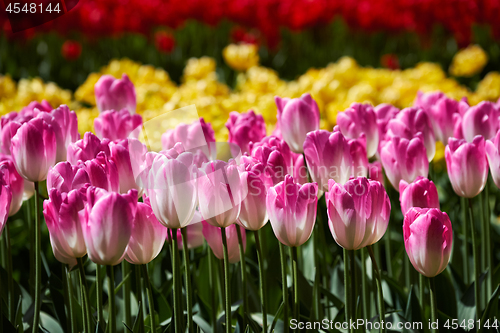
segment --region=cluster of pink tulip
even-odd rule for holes
[[[172,243],[174,323],[177,333],[184,325],[179,248],[184,248],[188,329],[194,332],[188,249],[202,245],[205,238],[215,255],[224,262],[226,332],[232,330],[229,264],[237,262],[245,255],[246,230],[254,232],[260,271],[265,271],[258,231],[269,221],[280,244],[283,281],[284,322],[288,324],[287,257],[284,245],[290,247],[293,276],[293,318],[299,318],[298,281],[298,248],[310,238],[317,222],[318,201],[324,196],[330,230],[336,243],[344,249],[345,299],[346,320],[356,320],[355,290],[348,274],[354,274],[354,251],[367,248],[376,269],[380,321],[385,318],[380,274],[371,247],[383,237],[388,227],[392,207],[384,186],[383,170],[394,188],[400,192],[404,241],[409,260],[419,273],[430,278],[440,274],[448,265],[453,241],[452,226],[447,214],[441,211],[436,186],[428,179],[429,163],[434,158],[436,139],[446,144],[446,159],[449,178],[456,193],[465,199],[477,196],[485,188],[489,164],[494,182],[500,187],[500,107],[487,101],[471,108],[465,100],[457,102],[439,93],[419,94],[413,107],[401,110],[389,105],[354,104],[337,117],[338,125],[331,132],[319,129],[320,114],[316,103],[308,93],[297,99],[276,98],[278,127],[267,137],[263,117],[252,112],[231,114],[227,124],[232,158],[225,161],[215,159],[217,147],[211,125],[202,119],[191,124],[182,124],[162,134],[162,152],[151,152],[138,140],[143,118],[135,113],[135,89],[126,76],[118,80],[104,75],[95,86],[96,101],[101,113],[94,123],[95,135],[87,131],[80,140],[76,114],[64,105],[54,109],[46,102],[34,102],[22,110],[2,117],[0,133],[0,233],[9,217],[19,210],[24,200],[35,194],[35,212],[39,210],[40,182],[46,181],[48,197],[43,203],[43,211],[55,259],[80,270],[82,287],[86,285],[82,258],[86,255],[97,265],[97,324],[104,325],[101,266],[106,266],[110,291],[108,323],[109,332],[115,332],[113,266],[124,261],[144,267],[159,254],[166,240]],[[36,286],[33,332],[38,330],[41,296],[40,224],[37,212],[35,243]],[[86,287],[82,306],[85,310],[84,331],[95,330]],[[265,279],[260,275],[263,329],[268,330]],[[477,281],[479,276],[474,222],[470,219]],[[150,314],[155,313],[150,286],[148,292]],[[484,224],[484,240],[489,243],[489,222]],[[156,332],[155,316],[151,314],[151,331]],[[476,301],[481,296],[476,282]],[[242,279],[246,273],[242,259]]]

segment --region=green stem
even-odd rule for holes
[[[265,272],[262,249],[258,229],[254,233],[255,240],[258,259],[259,270],[260,286],[260,290],[262,306],[263,331],[263,332],[267,332],[267,304],[266,297],[267,299],[266,290],[266,285]]]
[[[142,280],[141,275],[141,270],[139,265],[135,265],[136,287],[136,296],[138,304],[140,310],[144,302],[143,301],[142,285],[141,280]],[[139,328],[141,333],[145,333],[144,320],[143,311],[139,311],[137,320],[140,324]]]
[[[408,257],[406,256],[403,257],[404,267],[405,285],[407,291],[409,291],[411,286],[410,267],[410,262]]]
[[[73,299],[73,284],[71,278],[71,273],[66,266],[67,284],[67,286],[69,302],[69,314],[71,324],[70,325],[70,332],[77,332],[76,324],[76,320],[74,311],[75,311]]]
[[[126,325],[130,327],[132,326],[131,311],[131,297],[130,299],[131,288],[130,277],[126,278],[130,273],[130,264],[125,260],[123,260],[121,265],[122,267],[122,279],[128,278],[123,284],[122,291],[124,310],[124,320]]]
[[[214,267],[214,261],[213,254],[210,248],[207,246],[208,261],[209,269],[209,283],[211,299],[210,298],[211,304],[211,309],[210,313],[212,329],[212,332],[216,332],[216,322],[217,312],[215,298],[216,300],[216,281],[215,283],[216,278],[214,276],[215,272]]]
[[[437,321],[437,306],[436,295],[435,291],[434,278],[428,278],[429,289],[430,293],[431,307],[431,319],[432,323],[436,323]],[[435,333],[439,332],[439,328],[435,329],[433,327],[432,332]]]
[[[142,269],[145,282],[147,291],[149,308],[151,327],[151,331],[152,333],[156,333],[157,329],[156,330],[155,315],[154,302],[151,284],[150,281],[147,265],[145,264],[146,265],[142,265]]]
[[[69,294],[68,281],[67,271],[66,266],[65,264],[61,264],[61,274],[63,289],[63,294],[66,312],[66,328],[68,332],[74,332],[74,330],[72,330],[71,323],[71,310]]]
[[[228,252],[226,232],[225,228],[221,228],[221,232],[223,245],[224,261],[224,273],[225,295],[225,313],[226,333],[232,333],[231,306],[231,294],[229,278],[230,273],[229,270],[229,263]]]
[[[237,226],[237,232],[239,248],[240,260],[241,269],[242,283],[243,305],[243,327],[246,328],[247,324],[246,318],[249,313],[247,285],[246,261],[245,256],[245,250],[243,246],[243,242],[241,233],[241,229]]]
[[[1,292],[0,294],[0,327],[3,328],[3,303],[1,295]],[[0,275],[0,285],[2,285],[2,281],[1,274]]]
[[[421,274],[419,274],[419,299],[421,307],[422,313],[426,312],[425,311],[425,301],[424,280],[424,276]]]
[[[350,323],[352,319],[352,309],[351,300],[352,302],[351,295],[351,289],[349,285],[351,280],[351,278],[349,275],[349,251],[344,248],[343,250],[344,270],[344,304],[345,316],[345,320],[349,326]]]
[[[190,271],[190,265],[188,243],[187,232],[187,228],[182,228],[181,231],[183,247],[183,252],[185,272],[186,294],[187,313],[188,319],[188,329],[190,333],[194,333],[193,315],[192,304],[192,291]]]
[[[294,300],[293,315],[293,319],[300,320],[299,294],[298,277],[298,248],[296,247],[292,247],[290,248],[291,252],[292,262],[293,280]]]
[[[355,250],[350,250],[349,253],[350,260],[350,264],[351,284],[350,282],[351,290],[351,304],[352,308],[351,309],[351,313],[353,321],[355,321],[357,317],[357,301],[356,280],[356,273],[355,254]]]
[[[96,289],[97,311],[97,321],[100,326],[100,327],[104,327],[103,304],[103,284],[102,269],[101,265],[96,265]]]
[[[86,332],[90,332],[91,328],[92,329],[90,315],[91,317],[88,289],[83,262],[82,258],[77,258],[77,262],[80,278],[81,289],[83,296],[82,295],[83,300],[83,304],[82,308],[83,308],[85,314],[83,319],[84,323],[84,327],[86,327],[85,333]]]
[[[367,248],[372,261],[374,267],[376,284],[377,284],[378,301],[379,319],[380,323],[385,320],[385,310],[383,294],[382,283],[380,272],[375,257],[373,250],[371,246],[368,246]],[[385,326],[383,330],[381,324],[380,332],[386,332]]]
[[[15,322],[16,318],[15,319],[16,307],[14,293],[13,267],[12,261],[11,244],[11,239],[9,221],[6,222],[5,229],[5,238],[7,250],[7,258],[6,262],[7,274],[7,279],[9,294],[8,298],[9,306],[9,312],[10,320],[13,324]]]
[[[486,269],[486,238],[484,208],[484,191],[478,195],[479,199],[480,221],[479,220],[480,230],[480,245],[481,253],[480,257],[481,261],[481,272],[484,272]],[[481,309],[485,306],[484,302],[489,298],[485,295],[486,290],[484,282],[480,287],[480,290],[483,297],[481,297]]]
[[[35,203],[34,207],[35,211],[35,251],[34,249],[35,257],[35,300],[34,317],[32,329],[32,333],[37,333],[39,328],[40,313],[41,307],[41,252],[41,240],[39,202],[39,182],[34,182],[35,190]]]
[[[181,326],[182,306],[179,302],[180,300],[180,295],[182,291],[179,288],[179,276],[178,272],[180,265],[177,254],[178,252],[178,244],[176,232],[176,229],[172,229],[172,260],[173,286],[174,290],[173,294],[174,304],[175,333],[179,333],[182,332]]]
[[[392,260],[391,255],[392,257],[390,238],[390,234],[389,227],[384,237],[385,249],[385,253],[387,269],[388,276],[391,278],[393,277],[392,262]]]
[[[476,309],[476,320],[480,320],[480,289],[479,282],[480,268],[480,264],[478,256],[478,251],[477,247],[476,234],[473,217],[473,203],[471,198],[469,198],[469,218],[471,225],[470,224],[471,230],[471,234],[473,251],[474,267],[474,289]]]
[[[371,318],[371,315],[369,307],[370,303],[368,292],[367,272],[366,271],[366,249],[363,248],[360,250],[361,254],[361,266],[362,274],[361,278],[362,286],[362,294],[363,314],[363,318],[367,319]]]
[[[463,219],[462,224],[463,222],[463,243],[462,247],[463,269],[463,278],[465,285],[469,285],[469,258],[468,237],[469,239],[468,230],[468,223],[469,225],[468,216],[468,212],[467,199],[462,197],[460,198],[461,202]]]
[[[289,332],[289,328],[288,307],[288,295],[287,272],[287,259],[286,257],[285,246],[279,241],[280,255],[281,266],[282,282],[283,304],[284,308],[283,313],[284,311],[284,320],[283,318],[284,326],[284,332],[287,333]]]
[[[488,270],[486,278],[486,295],[488,300],[492,292],[492,269],[493,271],[491,252],[491,237],[490,233],[491,229],[490,216],[489,193],[489,180],[486,184],[484,192],[485,200],[485,214],[484,212],[485,220],[485,236],[486,242],[485,246],[486,250],[486,266]]]
[[[106,268],[108,279],[108,328],[109,326],[108,332],[112,333],[116,333],[116,327],[115,296],[114,290],[115,288],[114,275],[114,271],[112,266],[106,264]]]

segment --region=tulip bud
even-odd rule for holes
[[[262,115],[256,115],[254,111],[252,109],[246,113],[230,112],[228,121],[226,122],[226,126],[229,132],[229,137],[228,142],[237,144],[240,148],[242,153],[250,153],[249,143],[254,142],[258,142],[266,136],[266,127]]]
[[[317,200],[318,187],[317,183],[308,183],[303,185],[295,184],[292,176],[287,175],[283,181],[273,187],[269,188],[266,200],[266,205],[270,221],[275,235],[282,244],[292,247],[297,247],[303,244],[310,238],[315,224],[317,209]]]
[[[415,137],[417,133],[421,133],[429,163],[432,160],[435,154],[435,139],[433,130],[428,115],[421,109],[413,107],[414,108],[407,108],[400,111],[394,118],[390,120],[387,126],[387,138],[396,136],[410,140]]]
[[[348,140],[349,149],[352,161],[351,176],[356,177],[364,177],[368,176],[368,160],[366,150],[366,139],[363,133],[360,138],[356,139],[352,139]]]
[[[228,259],[229,263],[237,263],[240,259],[239,244],[237,232],[236,228],[240,228],[242,239],[244,252],[246,249],[246,235],[245,230],[238,225],[234,224],[229,226],[225,228],[226,234],[228,254]],[[218,259],[223,260],[223,246],[221,228],[214,226],[210,224],[205,221],[202,221],[203,230],[202,230],[203,234],[214,254]]]
[[[308,170],[313,181],[318,183],[320,194],[328,189],[328,180],[334,178],[335,182],[343,184],[349,179],[352,173],[352,164],[351,148],[348,142],[340,131],[329,132],[325,130],[319,130],[308,133],[304,145],[304,152],[306,159]]]
[[[136,110],[136,94],[134,86],[127,75],[123,74],[121,79],[116,79],[110,75],[103,75],[94,86],[95,95],[97,107],[101,113],[108,110],[118,110],[127,109],[130,114],[134,114]]]
[[[473,141],[477,135],[482,135],[486,140],[491,139],[494,137],[499,128],[500,113],[492,102],[484,101],[468,109],[463,116],[462,123],[462,129],[464,137],[468,142],[473,142]]]
[[[437,189],[434,183],[428,179],[419,175],[413,183],[409,184],[403,180],[400,181],[399,187],[401,208],[403,215],[412,207],[427,208],[440,208],[439,199]]]
[[[365,135],[367,144],[366,149],[367,157],[371,157],[374,156],[377,150],[379,142],[379,132],[377,124],[377,118],[373,108],[370,104],[353,103],[350,107],[343,112],[339,112],[337,116],[337,123],[343,135],[350,139],[357,139],[363,134]]]
[[[105,111],[98,116],[94,121],[94,129],[96,134],[101,140],[106,138],[112,141],[126,139],[127,137],[138,138],[141,129],[142,121],[142,116],[135,114],[130,114],[127,110],[123,109],[120,111],[115,111],[113,110]]]
[[[215,135],[211,124],[205,122],[203,118],[200,119],[190,124],[183,124],[177,125],[175,129],[169,130],[162,134],[161,139],[163,149],[166,150],[173,148],[175,144],[181,142],[186,150],[187,151],[195,151],[198,149],[202,150],[208,158],[212,158],[212,153],[215,153],[213,144],[215,141]]]
[[[105,155],[104,152],[99,152],[96,158],[85,162],[80,162],[80,163],[87,173],[90,181],[90,185],[104,189],[111,192],[118,192],[119,188],[119,181],[118,170],[116,164]]]
[[[452,226],[448,215],[436,208],[411,208],[405,215],[403,223],[403,233],[406,251],[411,263],[418,272],[427,277],[433,277],[441,273],[447,267],[450,257],[452,248],[453,236]]]
[[[368,178],[379,182],[383,185],[384,183],[384,178],[382,164],[378,161],[374,161],[373,163],[369,163],[368,170]]]
[[[294,98],[294,99],[275,97],[275,101],[277,106],[277,117],[281,134],[286,143],[289,145],[291,150],[296,153],[303,153],[303,144],[308,132],[319,130],[319,124],[320,118],[319,109],[317,104],[310,94],[304,94],[299,98]]]
[[[85,207],[79,214],[86,246],[89,258],[96,264],[105,265],[116,265],[122,261],[131,236],[137,207],[137,190],[131,190],[126,194],[119,194],[91,186],[87,190],[87,199]]]
[[[147,199],[144,203],[137,203],[137,209],[134,222],[133,223],[131,235],[124,259],[131,263],[136,265],[147,264],[157,257],[163,247],[167,235],[168,229],[161,224],[156,218]]]
[[[56,164],[56,153],[57,147],[55,134],[52,127],[41,118],[34,118],[20,127],[11,141],[11,154],[13,157],[16,168],[20,175],[27,180],[34,182],[42,181],[46,179],[49,168]]]
[[[286,142],[276,137],[271,136],[263,139],[259,142],[251,145],[252,157],[265,166],[265,170],[272,180],[273,184],[275,185],[284,180],[284,177],[288,174],[293,174],[293,156]]]
[[[487,140],[485,144],[485,149],[488,162],[492,177],[493,180],[496,186],[500,188],[500,132],[499,130],[493,140]]]
[[[205,239],[203,233],[203,227],[201,215],[198,211],[196,211],[193,218],[192,222],[185,227],[187,235],[187,245],[188,249],[194,249],[199,247],[203,245]],[[178,248],[183,250],[182,236],[181,229],[177,229],[177,234]]]
[[[305,159],[303,154],[299,154],[291,153],[294,155],[292,155],[294,160],[293,165],[293,177],[298,184],[304,184],[309,182],[307,169]]]
[[[386,141],[382,142],[380,148],[380,156],[383,167],[389,180],[395,189],[398,190],[400,180],[402,179],[409,183],[413,182],[417,176],[427,177],[429,164],[424,144],[420,132],[416,137],[410,140],[395,136]]]
[[[53,187],[49,192],[49,200],[43,201],[43,212],[50,235],[50,240],[55,258],[60,262],[74,266],[76,263],[76,258],[82,258],[87,252],[81,222],[79,218],[79,211],[84,208],[83,198],[78,190],[72,190],[67,193],[62,193]]]
[[[85,168],[84,164],[72,165],[68,162],[60,162],[49,170],[47,178],[47,189],[49,193],[52,188],[54,188],[63,193],[67,193],[74,189],[80,189],[86,184],[90,183],[90,180]]]
[[[130,138],[115,142],[110,142],[110,150],[111,154],[110,158],[115,164],[117,166],[119,183],[119,192],[124,193],[133,188],[138,190],[141,195],[142,190],[136,182],[136,178],[133,171],[134,167],[131,163],[137,163],[136,154],[140,154],[146,151],[148,149],[139,140]],[[133,156],[135,160],[131,160]],[[139,166],[135,166],[136,170]]]
[[[461,121],[461,111],[469,109],[469,105],[463,101],[457,101],[443,96],[434,104],[423,108],[426,113],[427,113],[432,124],[436,139],[441,141],[446,146],[449,137],[453,137],[457,123]]]
[[[11,216],[17,213],[21,207],[23,202],[24,190],[24,184],[26,180],[21,177],[17,171],[11,156],[7,155],[0,155],[0,175],[4,180],[5,185],[9,186],[12,194],[8,215]]]
[[[8,186],[4,178],[0,176],[0,237],[1,235],[4,227],[7,222],[8,217],[9,215],[10,207],[12,199],[12,192],[9,185]]]
[[[456,194],[462,197],[468,198],[472,198],[479,194],[484,189],[488,175],[488,163],[486,155],[485,142],[483,136],[476,136],[470,144],[464,140],[458,140],[454,138],[450,139],[445,149],[445,156],[449,179]]]
[[[74,165],[80,161],[84,162],[96,158],[98,153],[102,151],[106,156],[110,156],[110,151],[109,147],[110,139],[105,139],[101,140],[91,132],[86,132],[83,138],[69,145],[67,151],[67,161]]]
[[[387,130],[387,125],[389,121],[395,117],[400,110],[393,105],[384,103],[385,104],[380,104],[375,107],[374,110],[377,120],[377,126],[379,130],[379,141],[382,141],[385,137]]]
[[[381,183],[361,177],[351,179],[344,185],[338,184],[331,180],[329,182],[329,190],[325,195],[330,230],[336,242],[342,247],[348,250],[356,250],[373,244],[379,241],[385,233],[389,222],[391,206],[389,198],[384,188]]]

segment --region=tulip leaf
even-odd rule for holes
[[[47,332],[52,333],[64,333],[64,331],[58,322],[51,316],[45,312],[40,312],[40,324],[41,328]]]
[[[455,290],[454,286],[452,282],[451,276],[448,270],[445,270],[434,278],[435,287],[439,292],[440,297],[437,298],[437,308],[452,318],[457,318],[457,302]]]
[[[490,320],[495,318],[499,319],[498,303],[499,299],[500,291],[500,286],[499,284],[490,299],[487,305],[482,317],[481,323],[483,323],[487,320],[490,319]]]
[[[133,333],[139,333],[144,325],[144,322],[140,319],[144,316],[142,316],[143,307],[140,301],[138,306],[139,310],[135,321],[132,329]]]
[[[410,289],[410,291],[408,297],[408,301],[406,307],[405,316],[405,320],[409,322],[422,322],[421,310],[419,301],[416,295],[415,288],[414,284]],[[410,332],[409,330],[405,329],[404,328],[403,332]]]
[[[3,314],[3,312],[0,312],[0,316],[2,316],[3,317],[1,322],[3,323],[2,327],[0,327],[0,331],[6,333],[17,333],[17,331],[15,327],[9,321],[6,315]],[[7,309],[6,307],[2,307],[2,309]]]
[[[193,316],[193,320],[204,333],[213,333],[210,324],[205,321],[200,315],[197,314]]]
[[[278,319],[282,312],[284,307],[284,303],[282,302],[279,307],[278,310],[275,315],[269,330],[270,332],[274,332],[273,331],[275,327],[278,322]]]
[[[457,317],[459,322],[464,320],[468,321],[470,319],[475,320],[475,305],[474,284],[477,282],[472,282],[466,290],[463,295],[458,304],[458,315]],[[486,274],[484,273],[479,276],[479,284],[481,284],[485,278]]]
[[[58,276],[52,273],[49,278],[49,286],[50,294],[57,319],[62,327],[66,327],[67,321],[66,311],[65,306],[64,289],[61,281]]]

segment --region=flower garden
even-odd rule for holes
[[[500,47],[499,4],[494,1],[344,1],[105,1],[82,1],[60,18],[16,33],[5,12],[0,15],[0,213],[0,332],[353,332],[500,332]]]

